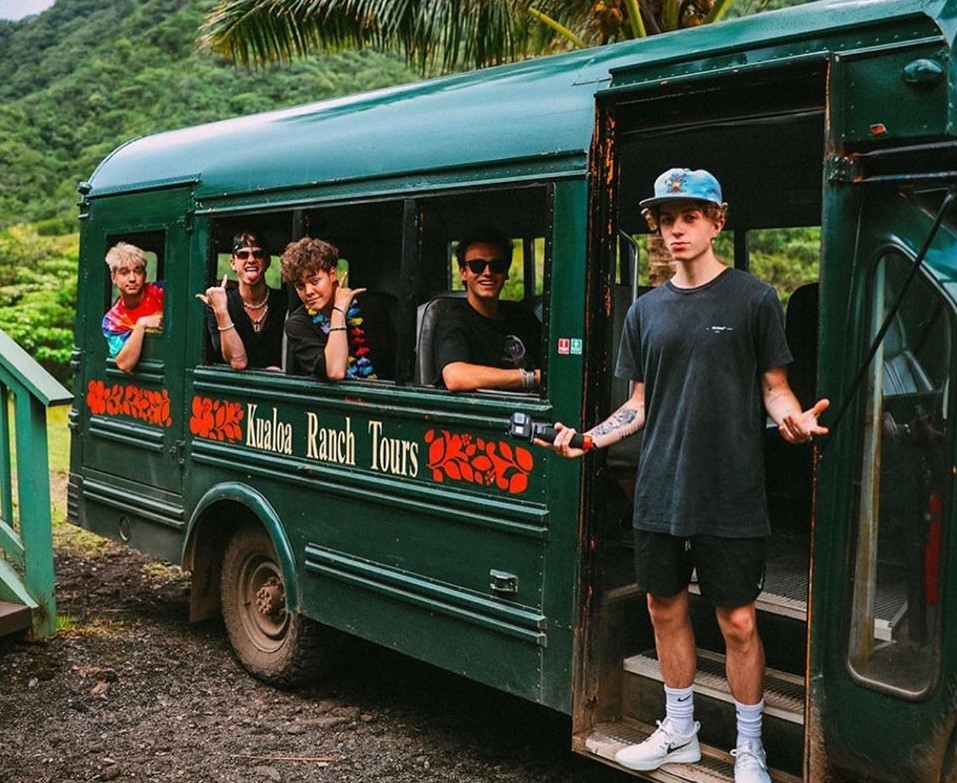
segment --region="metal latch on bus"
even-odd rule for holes
[[[494,569],[490,569],[489,574],[489,585],[490,589],[496,592],[514,594],[518,592],[519,586],[519,580],[516,575]]]

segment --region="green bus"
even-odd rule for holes
[[[748,270],[756,231],[818,230],[809,276],[786,301],[792,384],[803,402],[828,396],[830,436],[815,449],[788,446],[769,428],[765,456],[773,534],[759,620],[767,650],[765,741],[775,781],[957,781],[957,529],[954,504],[957,367],[957,106],[957,3],[952,0],[823,0],[817,3],[653,38],[566,54],[137,139],[112,152],[80,188],[81,237],[69,512],[72,522],[183,566],[192,573],[191,619],[222,615],[237,657],[256,677],[289,685],[318,671],[331,634],[344,631],[568,714],[574,750],[613,766],[615,750],[647,734],[662,706],[650,623],[633,581],[630,512],[638,441],[569,461],[506,435],[511,414],[590,427],[617,407],[630,390],[611,373],[624,314],[648,281],[647,230],[637,205],[660,172],[675,165],[709,169],[722,181],[729,204],[728,259]],[[331,240],[348,262],[350,285],[366,287],[384,302],[399,346],[387,380],[326,383],[284,371],[236,371],[212,361],[200,292],[220,277],[234,232],[255,225],[275,251],[304,235]],[[455,297],[454,244],[475,224],[494,225],[517,243],[509,294],[535,310],[542,322],[543,381],[539,391],[454,393],[430,385],[435,302]],[[148,336],[136,371],[123,374],[108,357],[100,322],[115,295],[103,256],[120,239],[148,251],[150,278],[165,281],[164,330]],[[646,774],[652,780],[730,780],[734,722],[714,618],[696,606],[703,761]]]

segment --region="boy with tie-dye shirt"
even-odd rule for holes
[[[160,285],[146,282],[146,260],[144,252],[139,248],[129,243],[119,242],[107,252],[106,261],[110,269],[111,280],[119,291],[119,298],[103,318],[102,329],[108,344],[109,355],[115,358],[117,367],[125,372],[131,372],[139,360],[146,331],[158,331],[162,328],[163,290]]]

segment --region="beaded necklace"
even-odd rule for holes
[[[346,375],[346,379],[358,379],[377,380],[377,376],[372,362],[363,324],[364,319],[357,301],[353,301],[345,315],[347,327],[347,338],[349,349],[349,355]],[[311,316],[312,322],[317,325],[324,334],[328,335],[331,327],[330,319],[323,313],[307,309],[307,313]]]

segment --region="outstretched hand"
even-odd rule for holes
[[[205,293],[199,293],[194,296],[198,299],[215,310],[220,306],[225,306],[226,302],[226,285],[228,277],[228,273],[224,275],[222,282],[219,286],[213,285],[206,289]]]
[[[827,427],[821,426],[818,422],[819,417],[829,406],[829,399],[820,399],[813,407],[806,411],[793,411],[785,415],[778,428],[781,435],[787,442],[794,444],[810,442],[814,437],[827,435],[829,431]]]

